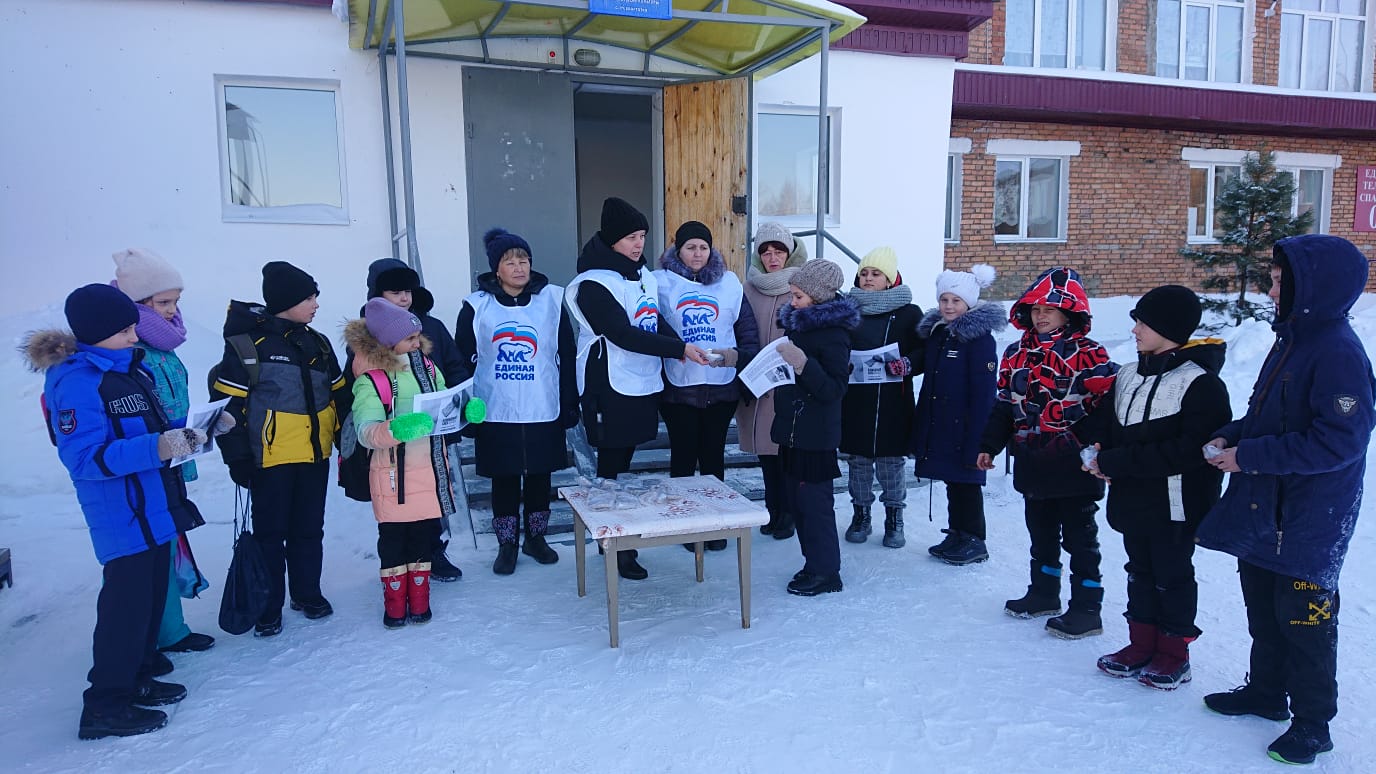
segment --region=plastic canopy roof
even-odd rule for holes
[[[591,44],[622,56],[611,57],[610,66],[663,78],[712,77],[745,75],[764,76],[812,56],[820,50],[819,29],[829,27],[829,40],[835,42],[865,22],[865,18],[846,8],[823,0],[672,0],[673,18],[653,19],[590,12],[588,0],[529,0],[520,3],[497,0],[401,0],[407,53],[464,60],[595,72],[603,68],[575,63],[568,50]],[[388,12],[394,0],[348,0],[351,48],[377,48],[381,43]],[[553,56],[555,44],[564,52],[563,57]],[[541,41],[545,49],[524,44]],[[388,36],[387,47],[394,46],[394,36]]]

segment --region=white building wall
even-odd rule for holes
[[[179,266],[186,282],[184,310],[189,324],[219,330],[227,300],[261,298],[261,264],[272,259],[290,260],[315,276],[323,292],[316,326],[337,340],[341,320],[356,314],[364,298],[367,263],[391,253],[376,55],[347,47],[348,29],[325,8],[206,1],[126,0],[8,0],[0,6],[0,23],[9,46],[0,76],[6,119],[0,125],[0,252],[10,293],[28,309],[59,302],[77,285],[113,278],[112,252],[131,245],[152,248]],[[214,77],[218,74],[339,80],[350,225],[222,223]],[[437,295],[436,315],[451,326],[469,286],[460,73],[458,64],[411,59],[410,76],[419,244],[427,283]]]
[[[935,303],[929,291],[943,264],[946,168],[955,61],[948,59],[900,57],[847,51],[831,52],[828,105],[840,108],[840,163],[833,166],[840,178],[839,217],[829,231],[860,257],[876,246],[887,245],[896,249],[905,283],[914,286],[914,301],[925,308]],[[816,108],[819,100],[818,85],[819,57],[813,57],[755,85],[756,110],[761,105],[791,105]],[[849,258],[829,244],[823,256],[850,268]],[[784,221],[796,231],[815,227],[810,219]]]

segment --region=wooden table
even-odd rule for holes
[[[669,496],[669,502],[599,510],[589,507],[589,491],[582,487],[563,487],[558,490],[561,497],[568,501],[574,513],[575,555],[579,598],[586,595],[586,544],[582,537],[586,529],[605,551],[604,558],[611,648],[619,647],[618,570],[617,556],[620,551],[666,545],[693,543],[697,582],[704,580],[704,541],[722,539],[736,539],[742,628],[750,628],[750,566],[752,529],[768,522],[768,512],[714,477],[667,478],[652,476]],[[623,476],[617,484],[637,483],[637,476]]]

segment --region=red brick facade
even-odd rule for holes
[[[1271,150],[1342,155],[1342,164],[1333,175],[1329,233],[1348,239],[1370,256],[1376,256],[1376,234],[1353,231],[1356,166],[1376,164],[1376,142],[1245,136],[1032,123],[981,122],[953,120],[951,137],[971,139],[971,151],[964,155],[959,244],[946,245],[946,266],[964,269],[977,262],[988,262],[1000,271],[993,293],[1006,298],[1018,292],[1044,268],[1060,263],[1079,269],[1090,293],[1097,296],[1139,294],[1157,285],[1174,282],[1198,287],[1204,274],[1177,253],[1186,243],[1189,165],[1181,159],[1182,147],[1252,151],[1265,143]],[[1080,142],[1080,155],[1069,160],[1069,199],[1065,243],[995,243],[993,215],[994,158],[984,152],[989,139],[1040,140],[1072,140]],[[1367,288],[1376,292],[1375,275]]]

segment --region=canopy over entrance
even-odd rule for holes
[[[826,0],[521,0],[405,0],[404,46],[408,53],[492,64],[548,68],[579,72],[636,75],[665,80],[753,75],[760,78],[818,53],[823,48],[819,32],[827,30],[828,43],[839,40],[866,21],[863,16]],[[396,37],[386,25],[394,0],[348,0],[351,48],[396,48]]]

